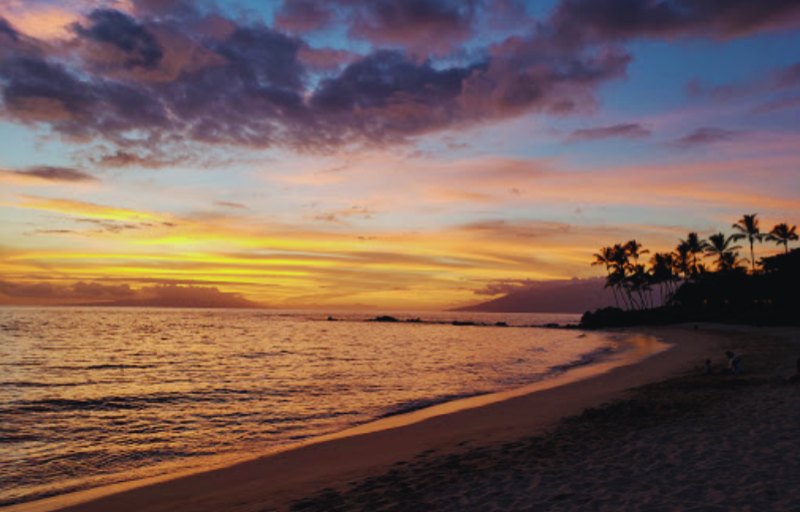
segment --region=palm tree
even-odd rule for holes
[[[783,244],[785,248],[785,253],[788,253],[788,242],[798,240],[798,236],[796,232],[796,226],[789,227],[786,223],[782,223],[775,226],[770,233],[766,236],[766,240],[774,242],[779,245]]]
[[[644,270],[644,266],[638,264],[640,255],[649,253],[649,250],[643,250],[642,245],[635,240],[631,240],[623,247],[628,263],[629,278],[627,282],[629,289],[628,293],[631,294],[635,291],[639,296],[639,304],[642,309],[645,307],[645,300],[643,293],[649,289]],[[633,260],[631,264],[630,259]]]
[[[755,241],[762,242],[764,235],[760,234],[759,223],[757,217],[757,213],[752,214],[744,214],[742,218],[732,227],[740,232],[732,235],[733,240],[736,241],[747,238],[749,242],[751,251],[751,257],[752,271],[755,272],[754,243]]]
[[[651,267],[650,271],[652,276],[652,283],[660,286],[661,290],[661,303],[666,304],[669,295],[673,293],[672,287],[675,280],[674,266],[674,253],[654,253],[650,261]]]
[[[687,280],[692,273],[692,265],[690,259],[691,255],[688,248],[685,244],[679,244],[676,249],[676,252],[674,258],[674,267],[676,275],[683,275]]]
[[[649,250],[642,250],[642,244],[636,242],[636,240],[630,240],[624,247],[627,253],[634,261],[634,265],[638,264],[638,259],[640,255],[649,253]]]
[[[685,247],[686,252],[692,256],[692,267],[691,272],[693,276],[697,273],[697,254],[701,254],[708,248],[708,242],[699,238],[698,234],[694,232],[690,232],[686,240],[680,240],[680,245]]]
[[[705,257],[715,256],[717,259],[717,267],[719,271],[731,270],[726,267],[730,261],[730,254],[734,254],[734,262],[738,256],[736,250],[741,249],[741,246],[734,246],[730,245],[734,242],[734,236],[726,237],[722,232],[709,236],[709,242],[705,250]]]
[[[739,269],[744,268],[742,266],[746,260],[739,259],[737,252],[728,252],[721,255],[718,264],[720,270],[724,272],[728,272]]]
[[[607,271],[606,287],[611,287],[614,297],[616,306],[619,307],[619,303],[617,295],[616,286],[612,282],[611,276],[612,274],[611,270],[614,263],[614,248],[610,247],[602,247],[599,252],[593,255],[595,259],[591,266],[604,265]]]

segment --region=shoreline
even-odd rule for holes
[[[707,351],[707,343],[696,339],[691,343],[681,339],[686,333],[695,338],[708,338],[704,335],[678,328],[681,335],[675,336],[674,329],[643,329],[645,335],[665,338],[673,347],[633,364],[628,360],[610,360],[575,368],[558,377],[513,391],[468,398],[382,419],[326,436],[263,456],[230,465],[182,474],[174,474],[111,485],[9,506],[9,512],[42,512],[54,510],[92,511],[97,510],[207,510],[230,509],[234,502],[249,510],[248,504],[272,507],[310,495],[316,491],[385,470],[394,464],[422,453],[459,451],[466,444],[496,444],[551,427],[564,417],[575,415],[585,408],[597,405],[628,390],[666,376]],[[626,350],[621,354],[641,358],[634,350]]]
[[[636,363],[641,359],[671,347],[635,333],[609,331],[603,336],[610,345],[586,354],[583,358],[550,368],[553,372],[541,380],[530,382],[519,387],[434,402],[426,406],[393,412],[334,431],[302,439],[271,445],[252,452],[240,452],[206,456],[190,466],[178,467],[166,472],[160,472],[44,496],[37,499],[0,506],[4,510],[41,512],[55,510],[103,497],[119,493],[215,470],[223,470],[236,465],[338,439],[402,427],[434,417],[474,408],[590,378],[617,367]],[[476,326],[495,327],[488,324],[472,324]],[[526,325],[511,328],[532,328]]]

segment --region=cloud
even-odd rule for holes
[[[38,178],[46,181],[63,182],[95,181],[98,179],[93,176],[84,172],[71,168],[44,166],[30,168],[25,170],[15,171],[15,174]]]
[[[649,136],[652,132],[648,129],[637,123],[631,124],[621,124],[603,127],[578,129],[573,132],[570,137],[570,141],[589,141],[606,139],[611,138],[639,138]]]
[[[235,202],[223,201],[214,201],[214,205],[228,208],[239,209],[247,209],[249,208],[245,205],[240,203]]]
[[[72,168],[48,166],[38,166],[20,170],[0,170],[0,181],[4,181],[25,184],[53,184],[94,182],[99,180],[87,173]]]
[[[162,49],[153,35],[133,18],[119,11],[107,9],[97,9],[90,14],[88,18],[92,23],[88,28],[76,23],[73,28],[79,36],[98,42],[112,45],[126,53],[124,64],[126,68],[140,67],[151,69],[157,66],[164,56]]]
[[[0,36],[7,38],[15,42],[19,40],[19,34],[11,25],[8,21],[1,17],[0,18]]]
[[[800,107],[800,96],[795,96],[793,97],[785,98],[769,101],[756,106],[752,111],[755,114],[764,114],[777,111],[784,111]]]
[[[557,36],[561,41],[614,40],[625,40],[643,37],[653,38],[704,37],[727,39],[744,36],[760,32],[795,28],[800,27],[800,4],[791,0],[681,0],[663,1],[641,0],[562,0],[556,8],[551,22]]]
[[[433,54],[446,55],[471,37],[477,12],[478,2],[471,0],[363,0],[359,1],[339,0],[343,4],[349,3],[356,6],[352,15],[354,20],[349,30],[350,37],[365,39],[379,45],[396,45],[408,48],[411,52],[427,56]]]
[[[783,89],[800,87],[800,62],[799,62],[787,67],[778,69],[772,73],[772,84],[774,89]]]
[[[284,0],[280,7],[276,12],[274,16],[276,28],[286,31],[303,33],[317,30],[329,26],[333,20],[334,14],[325,3],[314,0]]]
[[[596,109],[598,86],[624,77],[632,56],[618,44],[634,37],[731,37],[793,25],[798,17],[797,3],[784,0],[721,0],[654,2],[647,0],[562,0],[549,16],[510,37],[484,40],[476,37],[476,26],[497,16],[521,16],[520,5],[500,0],[377,0],[287,1],[279,6],[273,28],[257,20],[234,20],[211,2],[202,8],[184,0],[151,0],[112,6],[107,2],[93,3],[99,9],[73,12],[60,44],[21,35],[8,22],[0,20],[0,118],[50,132],[73,144],[90,141],[107,150],[91,156],[96,165],[111,167],[153,167],[173,165],[185,155],[213,155],[206,147],[260,149],[277,147],[318,154],[357,146],[405,143],[425,134],[502,120],[526,114],[567,115]],[[303,38],[305,32],[333,26],[370,45],[354,44],[361,54],[337,47],[316,48]],[[640,132],[620,126],[577,133],[577,137],[631,136]],[[789,69],[779,82],[795,83],[797,72]]]
[[[754,96],[775,93],[800,87],[800,62],[791,65],[775,69],[768,73],[750,78],[741,82],[724,84],[712,87],[705,84],[700,80],[696,78],[686,84],[686,93],[693,98],[702,98],[706,97],[720,101],[728,101],[750,96]]]
[[[181,161],[186,162],[186,160],[174,155],[163,155],[153,151],[136,152],[130,151],[118,150],[111,153],[104,153],[88,158],[92,163],[105,168],[124,168],[128,167],[157,168],[173,165]]]
[[[344,65],[348,64],[357,59],[359,55],[343,50],[337,50],[329,48],[313,48],[309,46],[304,46],[298,50],[298,59],[307,67],[320,70],[337,70]]]
[[[379,48],[364,57],[334,48],[312,48],[307,42],[255,22],[244,26],[219,16],[202,15],[181,2],[138,4],[132,13],[100,8],[89,13],[86,20],[72,24],[72,39],[58,52],[43,44],[40,51],[12,51],[0,62],[0,89],[4,119],[49,129],[71,142],[95,141],[109,148],[91,159],[98,165],[112,167],[172,165],[176,160],[169,155],[199,154],[198,144],[255,148],[288,147],[302,151],[327,151],[351,144],[393,144],[432,131],[502,119],[532,111],[568,113],[593,105],[593,90],[598,84],[623,75],[629,59],[621,50],[595,49],[557,54],[540,47],[531,39],[516,39],[463,63],[435,63],[425,57],[468,36],[478,3],[437,3],[426,0],[366,2],[342,0],[341,8],[353,10],[353,31],[364,37],[383,38],[387,41],[418,40],[432,49],[421,57]],[[443,40],[428,43],[420,31]],[[224,31],[209,30],[208,25],[221,25],[227,23]]]
[[[73,304],[77,303],[114,306],[159,307],[242,308],[262,307],[261,305],[243,298],[241,294],[224,292],[215,287],[205,286],[181,286],[173,283],[148,286],[136,289],[127,284],[110,285],[97,282],[89,282],[79,281],[69,285],[47,282],[31,283],[0,280],[0,296],[7,298],[3,302],[18,304]]]
[[[373,219],[376,212],[365,206],[352,206],[351,208],[332,211],[317,214],[312,217],[314,220],[339,223],[346,223],[341,218],[346,218],[355,217],[367,220]]]
[[[741,131],[710,127],[696,129],[691,133],[675,141],[675,144],[684,147],[700,146],[732,141],[745,135]]]
[[[104,220],[130,222],[161,222],[168,219],[162,215],[146,212],[94,204],[86,202],[64,199],[54,199],[35,196],[22,196],[23,202],[15,206],[22,208],[49,211],[72,216]]]
[[[44,282],[38,283],[12,282],[0,280],[0,293],[10,297],[27,298],[72,299],[97,298],[101,299],[113,299],[132,296],[137,293],[126,284],[118,285],[104,285],[97,283],[76,282],[72,285],[61,285]]]
[[[495,296],[523,291],[532,290],[546,291],[564,287],[577,286],[586,284],[593,285],[600,283],[600,285],[604,284],[605,279],[601,278],[589,278],[587,279],[551,280],[544,281],[540,280],[524,279],[501,280],[491,281],[483,287],[472,291],[476,295]]]

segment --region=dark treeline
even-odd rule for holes
[[[692,321],[717,321],[762,324],[799,324],[800,317],[800,249],[789,249],[790,243],[798,240],[797,228],[783,223],[777,225],[767,233],[762,233],[757,214],[747,214],[732,226],[732,234],[716,233],[703,240],[696,232],[681,240],[674,251],[651,253],[635,240],[603,248],[596,254],[593,264],[603,266],[607,273],[606,287],[612,289],[617,306],[586,313],[581,321],[584,327],[605,327],[644,324],[659,324]],[[756,245],[765,242],[776,243],[784,249],[782,254],[757,259]]]

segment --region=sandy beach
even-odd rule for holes
[[[795,477],[800,471],[800,440],[796,435],[800,417],[800,386],[785,382],[800,352],[800,333],[795,329],[770,329],[701,325],[636,330],[675,346],[635,364],[619,367],[587,379],[520,395],[431,416],[391,418],[348,434],[231,466],[129,489],[100,489],[9,507],[10,512],[64,510],[85,512],[104,511],[209,511],[462,510],[797,510],[800,496]],[[742,376],[719,375],[728,348],[742,354],[745,362]],[[703,376],[701,368],[706,356],[715,360],[715,375]]]

